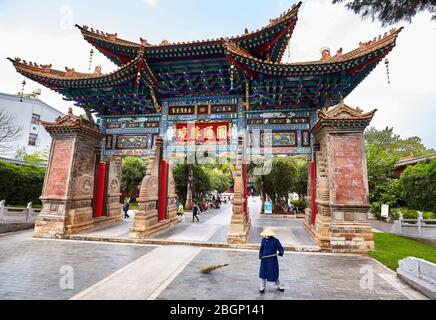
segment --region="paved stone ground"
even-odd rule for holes
[[[0,300],[32,300],[36,299],[59,300],[68,299],[99,281],[103,279],[154,249],[154,247],[85,243],[58,241],[52,241],[32,239],[32,230],[0,236]],[[60,287],[60,267],[68,265],[74,268],[74,279],[75,289],[70,291],[63,291]]]
[[[264,297],[258,293],[258,270],[259,266],[258,253],[254,251],[207,249],[178,246],[161,247],[31,239],[31,231],[0,236],[0,300],[34,299],[62,300],[74,298],[81,299],[127,299],[196,300],[246,299],[250,300],[277,299],[405,299],[404,291],[393,273],[368,257],[340,255],[308,254],[288,253],[281,261],[281,279],[286,288],[286,293],[279,293],[270,285]],[[60,268],[67,264],[74,268],[75,290],[63,291],[60,287]],[[374,290],[363,290],[360,286],[361,275],[360,271],[362,266],[371,267],[374,271]],[[220,269],[209,275],[200,274],[199,269],[214,263],[231,263],[228,268]]]
[[[407,298],[377,274],[387,274],[387,270],[374,261],[366,257],[310,254],[288,254],[280,260],[281,272],[281,280],[286,289],[285,293],[279,293],[270,283],[264,296],[259,293],[258,283],[259,261],[256,253],[212,250],[203,250],[166,289],[158,298],[164,300],[172,299],[181,300],[219,300],[223,299],[272,300],[313,300],[344,300],[348,299],[371,300],[402,300]],[[361,276],[360,271],[362,266],[369,266],[374,269],[375,277],[374,290],[363,290],[360,286]],[[200,268],[213,264],[239,262],[237,261],[252,260],[215,271],[210,275],[205,275],[198,272]]]
[[[381,232],[390,233],[393,226],[393,224],[388,223],[381,221],[370,221],[370,225],[375,229]]]
[[[223,205],[221,209],[217,210],[210,210],[203,214],[199,215],[200,222],[192,222],[192,213],[187,212],[185,222],[177,225],[173,228],[162,232],[153,236],[152,239],[167,240],[178,240],[204,242],[226,243],[227,241],[232,214],[232,205],[228,203]],[[261,199],[253,197],[249,199],[250,216],[252,221],[252,227],[248,239],[248,243],[253,244],[258,244],[262,241],[260,234],[266,226],[276,231],[278,237],[284,245],[299,247],[304,246],[312,246],[318,248],[315,242],[304,228],[302,220],[277,217],[260,216],[261,206]],[[129,229],[133,223],[134,212],[130,213],[131,218],[112,226],[99,230],[89,232],[81,235],[108,239],[113,238],[123,238],[128,239],[129,235]]]

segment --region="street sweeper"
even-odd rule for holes
[[[267,282],[275,283],[276,288],[281,292],[284,292],[284,289],[281,285],[279,278],[279,269],[278,256],[283,257],[284,253],[284,249],[273,230],[266,228],[261,234],[262,238],[263,237],[259,254],[259,259],[261,259],[260,274],[259,272],[260,282],[260,293],[264,295],[265,291]]]

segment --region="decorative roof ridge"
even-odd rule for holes
[[[93,29],[86,25],[81,26],[77,24],[75,26],[81,31],[83,35],[86,34],[92,37],[96,38],[100,38],[106,40],[108,40],[112,42],[121,44],[127,46],[138,48],[142,45],[141,44],[126,40],[118,38],[118,34],[117,33],[113,34],[106,33],[102,31],[96,30]]]
[[[341,98],[341,102],[337,105],[330,109],[320,110],[318,115],[319,119],[329,120],[333,119],[356,120],[361,120],[372,119],[375,114],[378,110],[376,109],[372,111],[365,113],[359,108],[353,108],[344,103],[346,102]]]
[[[386,32],[383,38],[381,35],[373,40],[366,43],[360,43],[360,47],[345,54],[342,54],[342,50],[339,50],[336,56],[331,57],[327,60],[322,60],[302,62],[282,63],[284,62],[273,62],[259,59],[247,51],[240,48],[235,44],[229,41],[225,41],[226,50],[231,53],[253,61],[272,66],[286,67],[290,66],[313,65],[333,64],[345,61],[348,61],[378,50],[395,42],[399,34],[404,28],[402,27],[398,29],[391,29],[390,34]]]
[[[100,131],[99,126],[92,122],[84,116],[78,116],[74,115],[71,108],[69,108],[68,114],[62,117],[58,117],[54,122],[41,121],[41,123],[48,132],[53,131],[77,129],[81,129],[100,137],[104,136]]]
[[[140,38],[141,43],[137,43],[130,41],[118,38],[118,33],[110,34],[97,30],[92,29],[85,25],[82,26],[78,25],[75,26],[81,30],[82,34],[86,34],[94,38],[98,38],[125,46],[138,49],[145,44],[147,49],[154,49],[176,47],[187,45],[194,45],[217,44],[224,40],[241,41],[254,36],[274,27],[290,20],[296,17],[303,2],[298,3],[293,5],[288,11],[283,13],[277,19],[272,19],[268,25],[251,32],[231,37],[224,37],[212,39],[191,41],[176,42],[170,43],[167,41],[158,45],[148,44],[145,39]]]
[[[63,71],[52,69],[52,65],[39,65],[33,62],[27,62],[19,58],[12,59],[8,57],[7,59],[12,62],[14,66],[17,70],[27,71],[34,74],[39,74],[45,77],[54,79],[67,80],[80,80],[99,79],[108,77],[119,73],[123,71],[138,62],[142,59],[144,59],[143,55],[139,54],[136,58],[122,66],[116,70],[112,72],[106,74],[102,74],[100,69],[98,69],[99,66],[96,67],[96,72],[92,73],[80,73],[75,71],[74,68],[70,69],[71,68],[66,67],[66,71]]]

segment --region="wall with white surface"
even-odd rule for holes
[[[51,146],[51,137],[45,130],[41,124],[35,123],[37,124],[32,123],[32,115],[38,115],[41,121],[53,122],[57,118],[64,115],[64,114],[40,100],[32,98],[22,98],[18,96],[0,93],[0,110],[6,110],[11,116],[15,117],[15,121],[22,129],[20,136],[15,139],[8,151],[0,151],[0,157],[13,157],[18,149],[22,147],[25,147],[27,153],[31,153],[44,150],[46,148]],[[32,134],[36,138],[35,145],[29,144],[29,139]]]

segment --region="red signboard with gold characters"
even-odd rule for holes
[[[229,123],[208,123],[194,124],[189,123],[185,124],[176,124],[176,143],[197,142],[229,142]]]

